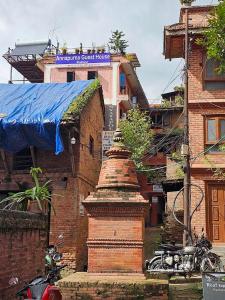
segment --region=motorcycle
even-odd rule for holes
[[[155,251],[155,255],[151,260],[146,260],[145,264],[147,272],[152,273],[166,273],[171,275],[178,274],[186,276],[190,276],[194,273],[203,272],[219,272],[223,270],[222,264],[219,256],[216,254],[210,251],[212,249],[212,245],[210,241],[202,234],[201,238],[196,240],[196,242],[192,245],[184,247],[180,247],[175,245],[169,244],[162,244],[159,246],[159,250]]]
[[[59,271],[65,267],[64,265],[62,266],[58,266],[47,274],[47,276],[41,277],[43,276],[39,276],[34,279],[26,285],[20,290],[16,293],[16,297],[20,297],[20,299],[26,299],[26,300],[30,299],[35,300],[33,299],[40,300],[62,300],[62,296],[58,287],[57,287],[53,284],[59,279],[57,279],[59,275]]]
[[[188,239],[188,245],[183,247],[171,244],[161,244],[158,250],[154,252],[155,256],[151,259],[145,261],[145,267],[147,272],[154,273],[166,273],[170,275],[177,274],[186,276],[190,276],[194,273],[203,272],[217,272],[224,271],[220,257],[216,254],[210,251],[212,249],[212,245],[210,241],[206,238],[204,234],[204,230],[202,228],[202,233],[200,239],[195,233],[194,235],[195,241],[193,241],[193,235],[191,231],[191,226],[192,218],[194,214],[200,206],[202,202],[204,197],[204,193],[201,187],[192,183],[191,185],[199,189],[201,193],[201,197],[199,202],[191,213],[189,217],[189,227],[185,226],[176,216],[175,211],[176,202],[180,193],[185,189],[183,187],[177,194],[174,200],[172,211],[174,219],[183,227],[187,235]]]
[[[54,285],[56,281],[60,280],[60,271],[67,265],[57,265],[62,258],[62,254],[58,252],[56,247],[63,243],[61,241],[55,245],[51,245],[47,247],[45,258],[45,264],[46,276],[39,276],[33,279],[20,290],[16,293],[16,297],[18,297],[22,300],[22,299],[26,300],[30,299],[35,300],[33,299],[40,300],[62,300],[62,296],[60,292],[59,288]],[[18,284],[18,278],[11,278],[9,283],[12,285]],[[60,241],[64,236],[59,236]]]
[[[45,273],[48,274],[48,272],[56,268],[57,264],[62,258],[62,254],[57,251],[57,248],[62,245],[63,241],[63,236],[62,234],[58,236],[58,242],[54,245],[49,245],[47,248],[45,258]]]

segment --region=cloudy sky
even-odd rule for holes
[[[4,54],[9,47],[13,48],[16,42],[25,42],[48,39],[50,37],[55,44],[57,38],[61,44],[66,43],[69,48],[78,47],[81,41],[84,47],[91,46],[93,42],[97,45],[102,45],[107,43],[112,31],[118,29],[124,31],[129,42],[129,46],[128,51],[137,53],[142,66],[138,71],[139,77],[148,98],[152,101],[159,98],[161,93],[172,89],[175,84],[179,83],[181,79],[179,75],[182,68],[181,60],[165,61],[162,54],[163,42],[163,26],[178,22],[180,4],[179,0],[141,0],[137,1],[133,0],[73,0],[36,0],[32,1],[28,0],[0,0],[0,54]],[[0,82],[7,82],[9,78],[9,65],[2,57],[0,60]],[[197,0],[194,4],[204,5],[217,3],[217,0]]]

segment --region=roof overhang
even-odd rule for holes
[[[163,191],[166,192],[170,192],[179,191],[182,187],[183,189],[183,179],[175,179],[169,180],[169,179],[162,182]]]
[[[164,49],[163,53],[166,59],[180,58],[184,58],[184,44],[185,32],[185,28],[173,29],[168,29],[169,26],[168,26],[164,28]],[[203,32],[206,28],[204,27],[200,27],[198,28],[190,28],[189,33],[189,35],[195,38],[202,36]],[[195,46],[197,46],[196,43]],[[194,44],[194,39],[193,42]]]
[[[184,48],[185,26],[185,15],[186,7],[181,7],[180,14],[179,23],[177,23],[164,27],[164,49],[163,53],[166,59],[180,58],[184,57]],[[208,26],[208,17],[213,9],[216,5],[206,5],[204,6],[192,6],[188,7],[189,17],[190,15],[189,29],[189,33],[192,37],[196,37],[201,36],[203,32]],[[199,16],[201,21],[199,21]]]
[[[144,109],[148,109],[149,105],[148,101],[140,82],[136,73],[131,63],[127,62],[125,63],[121,63],[121,65],[126,75],[127,79],[129,83],[134,96],[137,96],[138,100],[138,105],[139,103],[140,108]]]

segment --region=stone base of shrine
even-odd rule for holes
[[[94,299],[92,300],[108,299],[112,300],[139,299],[164,300],[168,299],[168,280],[152,279],[146,279],[143,274],[113,273],[75,273],[57,282],[57,284],[60,288],[62,295],[62,300],[82,299],[89,300]]]

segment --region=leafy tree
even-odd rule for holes
[[[128,46],[128,41],[122,38],[126,35],[122,32],[124,31],[115,30],[117,31],[112,32],[112,36],[109,41],[109,45],[110,49],[116,53],[120,53],[125,54],[125,51]]]
[[[129,110],[128,114],[127,119],[121,120],[119,126],[123,135],[124,139],[124,143],[132,153],[132,158],[134,161],[137,169],[139,170],[143,169],[142,159],[144,155],[149,148],[153,137],[152,131],[150,127],[150,119],[146,112],[142,112],[139,108],[136,108]]]
[[[215,7],[210,16],[208,22],[209,20],[209,28],[203,32],[204,38],[202,39],[198,39],[196,43],[206,47],[207,53],[207,57],[210,59],[214,59],[219,62],[217,70],[219,74],[225,72],[225,0],[219,0],[219,5]]]

